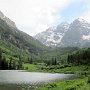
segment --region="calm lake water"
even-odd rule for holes
[[[52,73],[47,73],[33,72],[24,72],[12,70],[4,70],[6,71],[2,70],[0,72],[0,90],[31,90],[36,87],[39,86],[46,84],[50,82],[57,81],[58,80],[62,80],[71,79],[75,77],[75,75],[71,74],[66,74]]]

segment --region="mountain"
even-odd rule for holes
[[[44,44],[48,46],[55,47],[55,46],[60,47],[90,47],[90,23],[89,23],[83,19],[81,18],[79,18],[75,20],[70,24],[66,23],[67,22],[62,23],[54,28],[52,28],[52,27],[43,32],[40,33],[35,36],[36,39],[40,41]]]
[[[67,31],[69,27],[69,24],[65,22],[63,23],[62,23],[56,27],[51,27],[49,28],[45,31],[36,35],[35,38],[40,41],[44,44],[48,46],[55,46],[59,43],[60,43],[63,37]]]
[[[22,55],[20,56],[28,58],[27,57],[27,56],[30,57],[30,55],[39,55],[37,54],[44,52],[42,51],[46,50],[47,47],[41,43],[37,40],[25,33],[21,31],[16,27],[15,23],[8,18],[0,11],[0,49],[4,50],[3,51],[3,55],[5,56],[6,54],[9,59],[11,56],[15,58],[18,56],[16,55]]]

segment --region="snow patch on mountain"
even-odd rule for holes
[[[90,32],[89,35],[83,35],[82,38],[84,40],[90,40]]]
[[[82,18],[77,18],[79,19],[75,19],[82,23],[89,23],[87,21]]]
[[[56,46],[59,42],[60,44],[63,37],[65,35],[65,31],[66,33],[69,27],[69,24],[65,22],[63,23],[62,23],[55,27],[51,27],[49,28],[45,31],[36,35],[35,38],[42,42],[44,44],[48,46]]]
[[[61,40],[63,36],[62,34],[58,33],[54,34],[56,33],[52,33],[49,37],[48,35],[47,42],[52,42],[51,45],[56,45],[61,42]],[[49,46],[49,45],[48,44],[48,46]]]

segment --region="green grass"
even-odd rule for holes
[[[28,71],[35,72],[49,72],[62,73],[69,73],[80,74],[84,74],[85,73],[90,74],[90,66],[82,66],[84,65],[79,66],[65,67],[61,68],[62,66],[57,65],[59,66],[49,66],[45,67],[47,66],[41,64],[41,65],[36,64],[38,65],[30,64],[23,64],[24,69]],[[43,68],[43,69],[42,70],[42,68]]]
[[[64,81],[51,83],[42,87],[37,88],[36,90],[90,90],[90,85],[88,82],[87,84],[87,79],[89,78],[85,77],[83,78],[79,78],[77,79]]]
[[[90,66],[86,67],[88,66],[71,66],[73,67],[68,67],[60,69],[56,69],[55,72],[59,72],[58,73],[60,72],[65,73],[75,73],[86,72],[90,72]]]
[[[31,64],[23,64],[24,69],[28,71],[33,72],[39,71],[37,65]]]

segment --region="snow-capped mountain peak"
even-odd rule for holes
[[[55,46],[59,43],[61,43],[62,38],[67,30],[68,30],[69,26],[69,24],[67,23],[62,23],[60,24],[56,27],[51,27],[49,28],[45,31],[36,35],[35,38],[39,40],[44,44],[48,46]]]
[[[65,47],[71,47],[69,46],[77,47],[81,47],[90,46],[90,24],[88,22],[81,18],[79,18],[75,20],[70,24],[69,24],[65,22],[58,25],[57,26],[56,28],[50,28],[47,30],[41,33],[36,35],[35,38],[42,42],[44,44],[48,46],[52,46]]]
[[[85,23],[83,24],[87,23],[85,24],[90,24],[89,22],[81,17],[79,18],[76,19],[76,20],[81,23]],[[75,20],[74,19],[74,21],[75,21]]]

